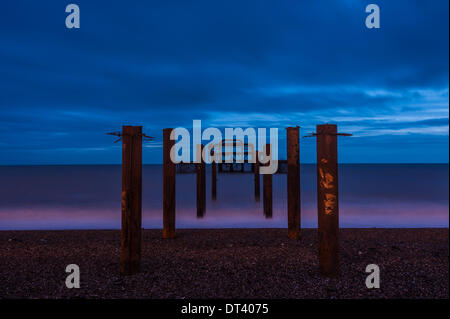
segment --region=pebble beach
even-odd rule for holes
[[[173,298],[177,299],[194,298],[243,298],[300,299],[345,298],[449,298],[449,228],[425,229],[340,229],[340,277],[336,279],[323,278],[318,274],[317,239],[317,229],[303,229],[301,240],[288,240],[286,229],[179,229],[175,239],[163,239],[161,230],[143,230],[141,272],[132,276],[121,276],[120,271],[120,230],[0,231],[0,299],[35,298],[141,298],[150,299]],[[377,264],[380,269],[380,289],[368,289],[365,284],[366,275],[365,269],[368,264]],[[80,269],[80,289],[68,289],[64,283],[68,274],[64,270],[68,264],[77,264]]]

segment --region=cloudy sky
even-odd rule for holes
[[[204,127],[278,127],[280,132],[280,152],[283,157],[285,145],[285,126],[300,125],[303,135],[312,132],[317,123],[337,123],[340,131],[355,135],[339,139],[339,160],[343,163],[421,163],[448,162],[449,130],[449,1],[353,0],[331,1],[271,0],[141,1],[59,0],[31,1],[14,0],[2,3],[0,9],[0,165],[35,164],[121,163],[121,144],[113,144],[114,138],[104,133],[120,130],[121,125],[143,125],[146,133],[156,137],[155,142],[144,145],[144,163],[159,163],[162,158],[162,127],[191,127],[193,119],[201,119]],[[81,29],[65,28],[65,6],[71,2],[79,5],[81,12]],[[365,28],[365,7],[370,3],[377,3],[381,10],[381,29]],[[301,139],[301,161],[315,162],[315,139]]]

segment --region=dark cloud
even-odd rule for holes
[[[297,123],[311,130],[320,121],[334,121],[360,135],[359,140],[382,138],[387,143],[409,145],[403,156],[396,153],[390,160],[396,162],[415,158],[419,161],[435,161],[426,154],[438,154],[439,161],[448,161],[448,153],[434,151],[448,145],[448,132],[438,128],[448,125],[448,83],[448,1],[376,1],[381,9],[381,30],[369,30],[364,26],[366,1],[180,1],[146,1],[120,2],[77,0],[81,10],[81,30],[65,29],[65,4],[59,1],[17,1],[2,4],[0,23],[0,163],[85,162],[83,154],[92,162],[111,162],[105,154],[121,159],[104,132],[119,129],[122,124],[142,124],[159,139],[161,128],[191,125],[193,119],[202,119],[208,123],[244,123],[261,126],[285,126]],[[404,144],[409,134],[419,134],[424,144]],[[148,149],[148,161],[159,161],[160,149]],[[377,161],[383,149],[372,149],[365,158]],[[430,152],[416,152],[419,147],[428,148]],[[418,126],[426,129],[422,133],[417,132]],[[351,147],[349,157],[356,154]]]

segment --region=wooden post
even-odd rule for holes
[[[211,174],[212,178],[211,192],[212,200],[215,201],[217,196],[217,180],[216,163],[215,159],[214,154],[213,154],[211,170],[212,170]]]
[[[142,204],[142,126],[123,126],[122,131],[123,148],[122,153],[122,198],[121,205],[122,217],[121,240],[121,252],[120,256],[121,262],[121,272],[125,275],[131,275],[136,273],[140,270],[141,250],[141,234],[142,214],[141,210]]]
[[[175,164],[171,159],[170,156],[170,151],[174,145],[176,141],[170,139],[170,136],[173,129],[171,128],[163,129],[163,238],[175,238],[175,214],[176,182],[175,175],[176,177]]]
[[[318,201],[318,225],[319,247],[319,266],[321,274],[328,277],[337,277],[339,274],[339,221],[338,198],[338,175],[337,152],[337,125],[324,124],[326,125],[317,125],[317,181],[318,193],[317,197]]]
[[[205,163],[202,155],[204,146],[200,144],[197,147],[197,159],[200,155],[200,162],[196,165],[197,196],[197,218],[203,218],[205,213],[206,203],[206,176]]]
[[[260,174],[259,169],[260,171],[259,164],[259,160],[258,151],[255,151],[255,157],[256,157],[254,165],[253,163],[254,175],[254,188],[255,200],[258,201],[260,200]]]
[[[263,204],[264,214],[266,218],[272,218],[272,174],[263,174]],[[266,144],[266,154],[270,154],[272,153],[271,146],[270,144]],[[270,163],[265,164],[269,166]]]
[[[300,208],[300,178],[299,155],[299,126],[287,128],[287,193],[288,215],[288,237],[291,239],[300,239],[301,206]]]

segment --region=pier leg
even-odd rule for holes
[[[122,198],[121,205],[122,217],[121,240],[121,251],[120,255],[121,265],[121,272],[125,275],[131,275],[136,273],[140,270],[141,250],[141,234],[142,214],[141,210],[142,194],[142,126],[123,126],[122,137],[123,142],[122,161]]]
[[[260,181],[259,162],[258,151],[255,151],[256,156],[255,154],[256,160],[254,164],[253,163],[254,173],[254,188],[255,200],[258,201],[260,200]]]
[[[272,174],[263,174],[263,202],[264,214],[266,218],[272,218],[272,205],[273,207],[272,198]],[[266,148],[267,149],[266,154],[271,154],[271,145],[267,143]]]
[[[327,277],[337,277],[339,274],[339,240],[338,236],[339,230],[338,188],[337,140],[337,125],[317,125],[317,158],[318,216],[319,254],[319,263],[320,273]]]
[[[301,216],[300,197],[300,178],[299,155],[299,126],[295,127],[288,127],[287,130],[287,191],[288,217],[288,237],[291,239],[300,239],[300,221]]]
[[[163,130],[163,238],[175,238],[175,195],[176,191],[175,180],[175,165],[172,161],[170,157],[170,150],[174,145],[176,141],[170,139],[170,135],[172,131],[171,127]]]
[[[211,168],[212,172],[211,171],[212,181],[211,190],[212,200],[214,200],[215,202],[217,195],[217,178],[216,165],[217,167],[215,160],[214,161],[213,159]]]
[[[205,163],[202,156],[203,150],[203,145],[199,144],[197,147],[197,156],[200,156],[200,163],[197,163],[196,172],[197,195],[197,218],[201,218],[204,217],[206,205],[206,176]]]

